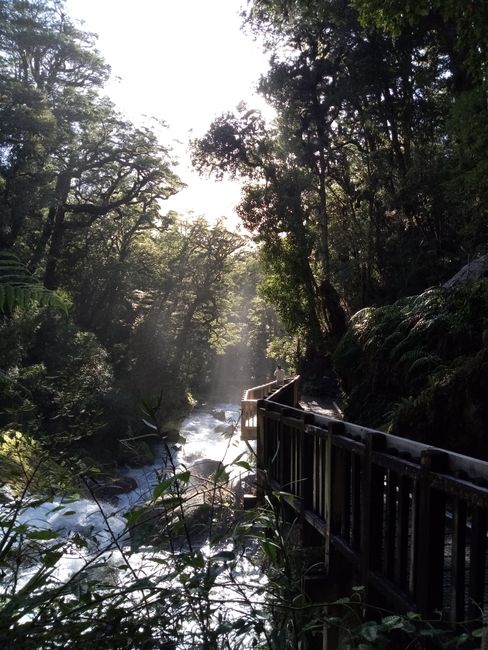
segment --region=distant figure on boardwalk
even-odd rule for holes
[[[277,386],[282,386],[284,381],[285,376],[285,372],[283,368],[282,368],[279,364],[274,372],[274,376],[277,382]]]

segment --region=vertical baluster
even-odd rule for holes
[[[285,437],[285,427],[283,421],[283,412],[281,409],[277,433],[278,443],[277,450],[278,448],[277,465],[278,471],[277,476],[280,487],[284,486],[286,478],[286,470],[288,458]]]
[[[288,424],[287,429],[287,435],[289,447],[289,487],[287,488],[291,493],[296,495],[298,486],[297,481],[296,463],[297,461],[297,432],[295,426]]]
[[[466,540],[467,510],[465,502],[459,499],[455,499],[453,503],[452,533],[451,576],[451,590],[450,619],[452,623],[463,621],[465,617],[465,580],[466,558]]]
[[[300,467],[299,471],[300,489],[300,494],[302,498],[303,506],[304,510],[314,510],[315,486],[314,468],[316,464],[316,452],[314,436],[306,430],[308,424],[313,422],[313,415],[306,414],[301,424],[300,441]]]
[[[326,528],[325,551],[325,565],[328,572],[331,568],[331,551],[332,553],[331,540],[332,536],[340,527],[340,519],[342,511],[342,507],[343,481],[341,484],[341,477],[343,473],[343,468],[337,447],[334,444],[334,435],[340,435],[344,430],[344,424],[341,422],[330,422],[328,429],[326,441],[325,488],[325,514]]]
[[[259,503],[262,503],[264,499],[266,476],[266,470],[269,466],[270,460],[268,457],[268,452],[265,417],[265,404],[264,400],[258,400],[256,405],[257,415],[257,430],[256,453],[256,465],[257,471],[256,475],[257,483],[257,499]]]
[[[295,491],[298,496],[303,497],[303,484],[306,479],[303,475],[302,469],[303,469],[301,458],[302,454],[303,439],[303,421],[300,427],[295,433],[295,447],[296,451],[295,470],[295,478],[296,486]]]
[[[369,571],[381,567],[384,505],[384,470],[373,463],[372,456],[373,451],[385,449],[386,441],[384,434],[368,433],[365,442],[365,450],[363,458],[362,487],[362,505],[361,538],[361,572],[363,584],[367,587],[369,580]]]
[[[396,554],[394,572],[395,580],[401,588],[408,592],[409,588],[409,565],[408,561],[409,551],[409,531],[411,521],[410,523],[410,496],[412,489],[412,482],[407,476],[401,476],[398,482],[398,504],[396,534]],[[412,580],[412,592],[413,590],[413,578]]]
[[[269,477],[278,481],[280,480],[280,471],[279,456],[280,452],[279,448],[280,442],[280,438],[281,420],[276,418],[276,414],[274,412],[270,412],[266,421],[266,426],[271,429],[272,434],[268,439],[269,449],[268,453],[269,461]]]
[[[444,452],[428,449],[422,452],[419,477],[418,506],[418,525],[415,538],[416,564],[416,600],[419,611],[423,616],[431,617],[436,610],[442,609],[444,552],[445,542],[445,513],[446,499],[445,494],[431,487],[431,472],[446,471],[448,463],[448,455]]]
[[[312,440],[312,470],[313,482],[312,507],[315,513],[320,513],[321,495],[321,487],[319,481],[318,469],[320,462],[320,439],[317,437],[309,435]]]
[[[350,541],[354,550],[359,551],[361,543],[361,457],[357,454],[352,454],[351,461],[351,537]]]
[[[352,520],[351,512],[352,492],[352,480],[351,476],[352,472],[351,470],[352,466],[352,452],[346,452],[344,460],[344,494],[343,511],[341,529],[341,537],[349,544],[351,540]]]
[[[470,543],[469,597],[468,604],[468,618],[479,619],[482,617],[485,576],[485,565],[487,525],[487,512],[481,508],[475,507],[472,513]]]
[[[390,470],[387,473],[386,501],[385,524],[384,550],[383,561],[383,570],[386,576],[390,578],[394,578],[395,545],[396,537],[397,515],[397,495],[398,477],[396,473]]]
[[[325,521],[326,515],[326,499],[327,483],[326,479],[325,474],[327,463],[327,442],[325,438],[321,438],[320,447],[321,451],[320,460],[321,458],[320,467],[320,475],[321,497],[321,508],[320,513]]]

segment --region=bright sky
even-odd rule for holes
[[[267,69],[266,57],[250,36],[242,32],[239,11],[243,0],[65,0],[69,15],[84,21],[86,30],[99,34],[98,48],[112,68],[115,79],[108,88],[108,93],[123,112],[135,122],[141,122],[144,115],[164,120],[170,127],[164,143],[173,143],[181,163],[177,171],[189,187],[164,205],[168,208],[207,216],[212,220],[224,215],[230,218],[229,224],[236,222],[232,210],[239,200],[239,188],[237,184],[225,181],[220,183],[203,179],[189,169],[186,146],[189,138],[204,134],[213,118],[244,100],[254,107],[265,108],[261,99],[252,94],[260,75]]]

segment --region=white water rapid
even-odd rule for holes
[[[165,447],[161,442],[154,446],[154,460],[153,464],[137,468],[128,468],[122,471],[123,475],[130,477],[135,481],[136,487],[131,491],[120,495],[109,501],[95,501],[83,498],[75,501],[63,502],[61,498],[27,507],[19,513],[19,521],[39,530],[52,530],[67,536],[76,532],[89,538],[99,547],[106,545],[114,534],[119,539],[126,525],[124,514],[136,505],[142,504],[150,499],[155,486],[161,479],[167,459]],[[249,450],[239,438],[238,424],[239,408],[236,404],[217,404],[208,407],[194,410],[182,423],[180,430],[181,443],[168,443],[172,453],[173,461],[179,468],[198,469],[204,466],[206,461],[214,461],[213,470],[218,462],[229,463]]]
[[[236,404],[217,404],[195,410],[182,422],[180,442],[155,445],[155,463],[141,468],[128,468],[122,473],[136,482],[136,488],[109,501],[97,501],[88,499],[64,500],[60,497],[49,502],[33,501],[15,512],[13,525],[30,539],[27,544],[37,544],[37,560],[33,557],[17,570],[13,569],[0,589],[5,596],[29,587],[43,563],[50,562],[50,549],[54,548],[57,556],[52,565],[48,563],[46,588],[68,585],[72,594],[82,594],[92,580],[101,594],[111,589],[123,589],[143,579],[152,586],[148,592],[130,590],[126,608],[138,607],[143,597],[152,608],[151,594],[187,590],[185,581],[193,573],[205,582],[211,574],[215,581],[208,595],[214,612],[209,620],[210,627],[233,624],[239,617],[251,613],[261,599],[262,587],[266,580],[261,571],[261,564],[254,561],[254,550],[248,557],[225,540],[215,543],[201,536],[198,548],[203,564],[186,566],[186,575],[173,571],[180,551],[170,550],[168,544],[154,547],[144,539],[134,546],[134,540],[129,532],[127,519],[132,509],[151,500],[155,486],[168,475],[167,449],[171,449],[171,458],[179,473],[189,469],[207,476],[213,473],[220,463],[231,466],[236,459],[246,459],[250,448],[240,440],[239,409]],[[193,640],[201,638],[202,630],[198,617],[179,615],[178,650],[196,647]],[[8,534],[12,527],[12,505],[16,502],[12,499],[0,506],[0,533]],[[235,466],[229,475],[235,480],[243,468]],[[240,647],[248,647],[247,638],[238,633]],[[29,622],[36,615],[34,610],[20,620]]]

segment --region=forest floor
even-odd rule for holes
[[[340,408],[333,398],[312,396],[303,394],[299,402],[302,408],[307,411],[312,411],[316,414],[339,419],[343,419],[343,414]]]

